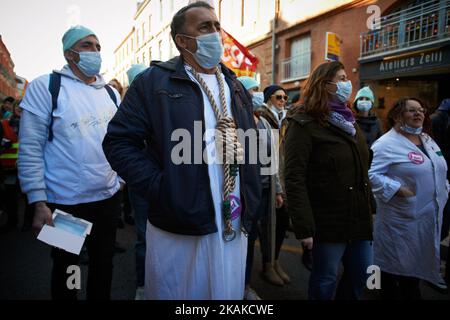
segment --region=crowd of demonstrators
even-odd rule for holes
[[[121,199],[122,203],[121,208],[123,209],[119,212],[119,216],[117,218],[117,228],[124,229],[125,227],[124,221],[130,225],[134,225],[134,219],[132,215],[132,211],[128,195],[128,188],[125,183],[121,192]],[[122,99],[124,95],[125,91],[123,87],[118,80],[114,78],[109,81],[108,85],[116,89]],[[122,253],[126,251],[126,248],[122,246],[119,242],[116,241],[114,247],[115,253]],[[123,219],[122,217],[123,214]]]
[[[139,192],[130,187],[127,192],[131,208],[134,214],[137,239],[135,246],[136,281],[136,291],[135,300],[144,300],[145,276],[145,263],[146,241],[146,236],[145,238],[146,231],[147,217],[149,209],[149,205],[146,198],[142,197]],[[129,83],[131,85],[136,77],[142,72],[148,68],[142,64],[134,64],[127,72]],[[144,140],[144,147],[147,142]]]
[[[264,279],[273,284],[282,285],[285,284],[273,266],[275,258],[274,256],[276,244],[276,233],[271,232],[276,229],[276,216],[274,210],[282,207],[283,201],[282,193],[283,193],[278,173],[273,176],[261,174],[262,195],[258,210],[248,237],[244,299],[249,300],[259,300],[261,299],[255,291],[250,286],[253,263],[255,242],[259,237]],[[272,159],[272,152],[278,152],[274,139],[276,138],[272,136],[272,128],[267,120],[258,112],[264,105],[264,94],[259,89],[260,85],[255,79],[248,77],[237,78],[243,85],[246,90],[251,94],[256,126],[259,131],[259,141],[258,146],[263,149],[266,155]],[[267,168],[274,164],[271,161],[262,166]],[[272,185],[273,178],[275,180]]]
[[[419,284],[421,278],[437,286],[446,286],[440,274],[440,251],[442,216],[448,196],[447,166],[439,147],[429,135],[430,129],[426,106],[419,99],[406,97],[399,100],[388,112],[388,132],[373,144],[372,149],[374,154],[372,166],[369,172],[373,190],[377,200],[377,212],[374,231],[374,261],[381,269],[381,295],[383,299],[421,299]]]
[[[133,189],[147,199],[149,207],[146,235],[145,295],[146,299],[242,299],[244,291],[247,244],[246,234],[250,229],[260,201],[261,190],[258,167],[249,163],[248,147],[244,155],[242,147],[237,140],[236,127],[245,130],[255,127],[249,94],[236,79],[235,75],[220,62],[223,51],[220,32],[220,24],[213,8],[204,2],[195,2],[183,8],[175,14],[171,24],[171,35],[181,55],[167,62],[153,61],[150,68],[138,75],[131,85],[118,111],[109,124],[103,147],[109,162]],[[194,165],[191,160],[177,164],[171,160],[172,151],[177,143],[170,138],[175,129],[184,129],[194,136],[194,126],[201,123],[203,132],[213,132],[216,128],[225,134],[216,136],[228,145],[226,156],[217,148],[213,136],[206,136],[202,144],[207,160]],[[149,144],[144,152],[144,140]],[[240,164],[242,157],[246,158],[245,164]]]
[[[430,116],[432,124],[432,128],[433,136],[441,151],[440,156],[443,156],[446,161],[447,167],[447,180],[450,181],[450,99],[444,99],[434,113]],[[450,224],[450,201],[448,200],[443,213],[443,219],[441,233],[441,240],[443,240],[449,236]],[[445,280],[447,284],[450,284],[450,248],[447,252],[445,274]]]
[[[20,105],[11,97],[5,98],[1,107],[0,208],[9,218],[2,231],[17,227],[20,187],[27,197],[23,231],[32,227],[38,233],[45,224],[53,225],[52,212],[57,208],[93,223],[91,234],[86,238],[88,265],[87,299],[110,299],[114,253],[125,251],[116,241],[116,227],[135,224],[136,299],[233,299],[260,300],[264,293],[253,290],[251,284],[256,239],[260,242],[263,278],[272,285],[285,286],[292,281],[280,264],[280,251],[290,225],[303,250],[302,261],[310,272],[308,294],[310,300],[362,299],[368,276],[368,267],[374,264],[381,268],[381,299],[421,299],[420,280],[445,293],[450,276],[448,258],[444,276],[440,269],[440,242],[449,235],[450,214],[448,165],[450,158],[450,99],[445,99],[430,118],[424,102],[412,97],[401,98],[388,112],[388,132],[384,134],[375,112],[375,93],[367,86],[357,91],[351,106],[352,85],[341,62],[325,62],[311,73],[304,88],[288,103],[287,90],[274,83],[260,92],[261,84],[251,77],[238,77],[221,62],[223,51],[220,24],[213,8],[205,2],[199,1],[185,6],[174,15],[171,25],[171,35],[180,55],[168,61],[153,61],[149,67],[134,63],[127,72],[129,86],[125,89],[116,78],[107,84],[99,73],[101,65],[100,42],[94,32],[83,26],[72,27],[62,36],[63,54],[67,63],[62,69],[40,77],[31,82]],[[79,264],[81,257],[52,247],[51,295],[53,299],[77,299],[77,291],[67,289],[67,266]],[[200,163],[196,162],[197,140],[174,157],[180,141],[173,140],[175,130],[185,130],[193,138],[200,123],[202,132]],[[238,129],[258,131],[258,155],[266,154],[273,161],[253,163],[252,148],[238,138]],[[274,159],[279,161],[279,168],[268,176],[263,170],[273,166]]]
[[[285,143],[285,178],[287,199],[296,237],[301,240],[302,245],[313,251],[312,271],[309,282],[309,298],[314,300],[343,299],[360,299],[366,285],[367,269],[372,263],[372,214],[374,209],[368,175],[369,163],[369,153],[364,134],[358,126],[347,102],[352,92],[352,84],[347,78],[343,64],[338,62],[320,64],[311,74],[303,91],[302,106],[293,112],[286,132]],[[338,285],[339,269],[342,261],[344,268],[344,273]]]
[[[18,129],[19,131],[18,119],[20,119],[20,109],[15,105],[16,101],[13,97],[8,97],[3,100],[3,104],[1,109],[0,130],[1,138],[0,161],[0,209],[7,217],[6,225],[1,227],[0,232],[6,232],[18,226],[18,205],[20,190],[17,175],[17,169],[16,164],[18,156]]]
[[[46,224],[53,225],[52,210],[59,209],[93,223],[91,233],[86,239],[89,256],[87,294],[87,299],[110,299],[113,264],[113,254],[116,229],[115,218],[120,210],[120,199],[117,193],[121,187],[120,179],[108,163],[102,151],[101,145],[109,121],[115,113],[120,102],[120,97],[116,90],[108,86],[99,74],[101,65],[100,42],[94,32],[82,26],[77,26],[69,29],[62,38],[63,54],[67,64],[59,71],[39,77],[30,83],[21,104],[22,110],[18,167],[21,188],[27,195],[29,203],[34,204],[35,212],[33,227],[37,232]],[[53,259],[51,294],[53,299],[77,299],[77,291],[67,289],[67,267],[78,264],[79,256],[53,247],[51,255]]]
[[[285,204],[285,196],[283,190],[283,175],[281,169],[278,173],[280,181],[281,187],[276,189],[276,212],[274,221],[275,227],[275,241],[274,256],[264,263],[263,268],[263,275],[266,280],[273,284],[282,286],[291,282],[289,275],[282,269],[279,259],[281,249],[289,224],[289,217],[287,211],[287,207]],[[264,89],[264,103],[259,110],[260,115],[270,126],[270,130],[277,130],[279,131],[286,116],[287,112],[285,108],[288,98],[286,90],[278,85],[270,85]],[[278,158],[279,160],[279,168],[283,168],[284,155],[281,151]],[[277,142],[278,146],[280,141]]]
[[[13,115],[13,111],[15,100],[13,97],[7,97],[5,98],[4,98],[0,112],[1,112],[1,119],[7,119],[7,120]]]

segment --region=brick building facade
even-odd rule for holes
[[[0,99],[2,100],[7,96],[11,96],[15,98],[17,97],[17,92],[16,77],[14,71],[14,64],[11,58],[10,54],[8,50],[3,42],[1,35],[0,37]]]
[[[450,79],[450,0],[363,0],[349,1],[334,8],[329,8],[321,13],[290,24],[283,20],[283,0],[278,0],[278,20],[276,29],[275,82],[282,85],[288,90],[291,97],[300,92],[307,78],[314,68],[325,61],[326,33],[333,32],[340,37],[341,54],[339,59],[346,67],[346,72],[354,87],[353,96],[363,85],[369,85],[376,94],[376,113],[384,120],[391,105],[400,97],[411,96],[420,98],[427,103],[431,113],[444,98],[448,98],[448,79]],[[265,37],[247,45],[260,61],[258,68],[262,88],[270,84],[272,79],[272,35],[267,33]],[[298,1],[297,8],[300,13],[303,5]],[[371,29],[371,22],[377,22],[377,26]]]
[[[368,32],[367,22],[372,15],[366,11],[370,5],[378,5],[382,12],[394,4],[396,0],[382,0],[378,1],[368,0],[354,1],[320,15],[298,23],[292,26],[287,26],[281,16],[278,21],[276,35],[276,55],[275,82],[283,85],[289,92],[291,96],[299,92],[300,88],[304,85],[307,78],[314,68],[325,61],[326,33],[331,32],[335,33],[341,38],[341,55],[338,59],[345,65],[347,74],[356,89],[360,87],[359,73],[360,39],[361,32]],[[270,35],[261,41],[249,45],[250,50],[261,60],[258,68],[261,78],[262,87],[269,85],[272,77],[272,37]],[[309,71],[301,72],[297,77],[287,75],[289,72],[287,67],[294,51],[292,46],[302,41],[311,47],[305,52],[309,57]],[[305,58],[296,65],[304,64]]]

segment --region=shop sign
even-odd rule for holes
[[[325,59],[331,61],[339,61],[339,59],[341,55],[341,41],[339,36],[335,33],[330,32],[326,32],[326,43],[325,48],[326,50],[325,55]]]
[[[431,66],[440,65],[443,61],[444,54],[442,50],[438,51],[425,53],[425,52],[409,57],[385,61],[381,61],[379,65],[379,70],[380,74],[388,72],[406,72],[420,68],[425,68]]]
[[[447,66],[450,68],[450,47],[443,48],[418,52],[411,55],[389,58],[384,58],[386,59],[361,64],[361,74],[360,72],[361,79],[380,78],[386,78],[398,76],[402,76],[415,75],[435,69]]]

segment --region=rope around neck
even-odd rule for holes
[[[219,159],[224,166],[224,187],[223,194],[222,213],[225,225],[223,235],[225,241],[231,241],[235,238],[236,234],[232,227],[230,196],[235,188],[236,179],[238,172],[238,163],[243,160],[244,151],[238,140],[234,119],[228,115],[227,106],[225,95],[224,83],[219,66],[216,68],[215,75],[219,84],[221,111],[215,101],[214,96],[204,80],[194,68],[188,65],[189,70],[200,85],[202,89],[207,96],[212,107],[217,120],[216,129],[216,134],[215,139],[217,152]]]

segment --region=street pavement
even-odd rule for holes
[[[0,300],[50,300],[50,276],[51,268],[50,247],[37,240],[31,231],[25,232],[18,230],[13,230],[4,234],[0,234]],[[306,300],[309,272],[301,263],[301,251],[299,243],[291,232],[288,232],[280,257],[281,264],[285,270],[291,277],[292,283],[281,287],[272,285],[263,280],[261,276],[261,258],[258,243],[255,249],[255,254],[251,285],[264,300]],[[117,239],[121,245],[127,248],[125,253],[116,254],[114,258],[114,267],[112,289],[112,300],[133,300],[135,296],[135,272],[134,243],[136,238],[133,226],[125,225],[125,229],[119,229]],[[424,299],[435,300],[450,300],[450,295],[442,295],[425,285],[422,285],[422,294]],[[85,295],[87,267],[82,264],[82,287],[79,293],[79,298],[84,299]],[[371,300],[378,299],[376,292],[365,292],[365,298]]]

